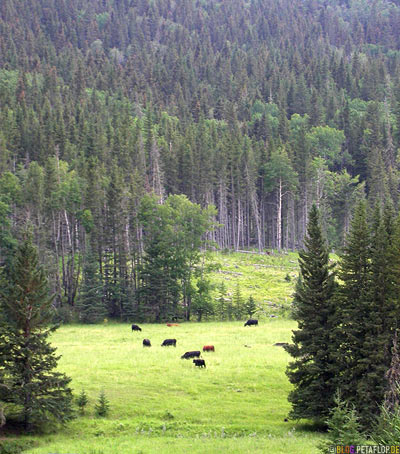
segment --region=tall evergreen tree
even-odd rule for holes
[[[390,367],[391,359],[391,348],[399,314],[398,293],[398,287],[393,280],[392,261],[394,226],[393,217],[390,209],[386,208],[382,216],[377,208],[372,228],[371,245],[371,283],[368,294],[369,302],[368,310],[365,314],[365,337],[361,352],[361,361],[364,365],[364,372],[357,384],[357,392],[358,398],[356,406],[360,414],[361,420],[365,427],[370,427],[374,422],[374,416],[379,413],[379,406],[383,403],[386,386],[385,374]]]
[[[299,329],[293,332],[293,343],[285,348],[295,360],[288,365],[287,374],[294,387],[289,396],[289,400],[293,405],[289,416],[294,419],[308,418],[318,421],[324,420],[332,409],[334,404],[336,366],[334,354],[334,335],[333,331],[335,316],[334,295],[336,286],[334,273],[329,262],[329,255],[319,222],[319,212],[314,204],[309,215],[309,220],[305,242],[305,249],[299,253],[300,274],[294,298],[294,310]]]
[[[86,257],[86,262],[83,271],[83,280],[80,292],[76,306],[79,312],[81,321],[85,323],[95,323],[103,320],[107,312],[104,302],[103,291],[103,286],[99,270],[98,263],[94,254],[90,250]]]
[[[365,360],[364,353],[364,345],[369,325],[367,321],[371,307],[369,295],[371,283],[370,242],[369,228],[367,223],[365,203],[360,203],[357,207],[352,220],[351,229],[347,237],[345,247],[339,263],[338,275],[342,284],[339,289],[337,298],[338,310],[338,326],[335,332],[340,342],[338,349],[338,360],[340,374],[337,378],[342,398],[347,402],[356,405],[360,397],[358,393],[358,386],[364,374],[369,367]]]
[[[65,422],[72,418],[73,414],[72,403],[72,393],[69,387],[70,378],[55,370],[59,358],[55,354],[56,349],[49,344],[48,337],[57,328],[49,327],[53,314],[52,302],[54,297],[48,295],[48,283],[42,267],[38,264],[38,253],[29,238],[23,240],[18,247],[12,264],[5,267],[4,271],[8,284],[1,289],[0,298],[0,304],[5,313],[7,345],[2,353],[6,355],[7,360],[3,366],[3,383],[7,386],[6,401],[15,404],[19,409],[26,430],[49,421]]]

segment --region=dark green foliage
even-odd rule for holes
[[[0,454],[19,454],[23,452],[32,447],[32,442],[30,441],[24,441],[12,440],[2,439],[4,440],[0,440]]]
[[[364,349],[364,343],[370,327],[370,313],[371,303],[370,299],[371,277],[370,244],[369,228],[366,217],[365,203],[360,203],[355,212],[350,230],[343,253],[340,258],[338,274],[342,284],[340,285],[337,298],[338,310],[337,330],[335,331],[340,342],[337,355],[338,370],[342,372],[338,376],[338,382],[344,399],[355,406],[359,401],[358,386],[366,371],[370,367],[364,355],[371,353]]]
[[[144,227],[144,241],[145,253],[139,268],[140,287],[137,292],[139,303],[145,309],[147,318],[158,322],[171,319],[171,317],[183,316],[189,321],[192,310],[192,300],[196,291],[197,316],[200,311],[210,313],[211,307],[209,300],[209,286],[205,279],[195,291],[192,285],[192,280],[195,276],[195,268],[200,261],[201,257],[200,247],[205,244],[204,239],[205,233],[213,227],[212,218],[215,209],[211,206],[203,209],[198,205],[192,203],[184,196],[169,196],[162,206],[155,197],[147,197],[143,198],[140,211],[140,219]]]
[[[394,226],[392,213],[386,208],[383,217],[377,210],[373,222],[371,242],[371,283],[368,294],[369,305],[363,324],[365,330],[364,343],[356,359],[364,365],[363,373],[358,381],[357,386],[358,401],[356,407],[364,424],[369,427],[373,422],[373,417],[378,414],[379,406],[383,401],[387,384],[384,376],[390,366],[392,357],[391,350],[399,313],[398,300],[398,285],[392,278],[392,264],[390,258],[392,253]]]
[[[55,349],[48,342],[48,337],[57,327],[48,328],[53,314],[52,303],[53,297],[49,296],[48,285],[43,269],[38,263],[38,254],[29,237],[22,241],[18,247],[13,261],[3,271],[8,283],[1,289],[0,304],[6,315],[6,325],[2,332],[2,339],[7,342],[2,343],[2,364],[1,379],[3,384],[1,400],[15,405],[26,430],[51,422],[65,422],[73,418],[72,401],[72,393],[69,387],[70,378],[63,374],[55,371],[59,357],[55,356]]]
[[[97,404],[95,406],[95,411],[96,415],[100,417],[104,417],[108,415],[110,407],[109,401],[106,396],[104,390],[102,390],[99,395]]]
[[[335,360],[335,336],[333,331],[335,318],[334,294],[336,286],[332,266],[329,262],[329,254],[320,228],[318,210],[314,204],[310,212],[304,250],[299,253],[300,276],[297,284],[293,302],[294,310],[294,317],[298,322],[299,329],[293,332],[293,343],[285,348],[295,360],[288,364],[287,374],[294,387],[289,396],[292,407],[290,417],[295,419],[307,418],[319,421],[325,418],[333,407],[333,398],[335,391],[335,379],[337,372],[337,366]]]
[[[383,216],[379,208],[375,209],[371,230],[367,224],[365,203],[361,203],[355,212],[346,246],[340,260],[339,269],[339,276],[341,283],[337,296],[338,311],[336,337],[340,340],[337,352],[337,361],[339,373],[337,377],[338,386],[341,390],[343,398],[355,408],[359,415],[363,428],[370,429],[378,415],[380,406],[386,401],[389,408],[393,409],[397,400],[398,358],[396,331],[398,327],[399,307],[398,301],[399,283],[398,269],[399,233],[399,224],[394,222],[391,208],[385,208]]]
[[[86,393],[85,390],[82,390],[78,397],[77,396],[76,402],[79,408],[80,413],[83,415],[85,411],[85,408],[88,402],[88,398]]]
[[[77,309],[79,312],[79,319],[84,323],[95,323],[103,320],[107,313],[106,310],[103,299],[103,286],[98,268],[98,263],[93,254],[90,253],[86,255],[86,262],[83,271],[83,280],[77,302]]]
[[[204,316],[207,317],[213,315],[214,309],[212,303],[211,291],[212,287],[210,281],[203,278],[198,281],[196,285],[198,289],[193,293],[192,310],[192,314],[197,315],[197,319],[200,323]]]
[[[219,228],[207,236],[222,249],[266,248],[293,249],[303,246],[310,203],[317,202],[321,210],[321,222],[331,245],[336,249],[342,246],[353,208],[365,189],[370,204],[391,198],[396,210],[399,204],[397,163],[400,140],[399,30],[400,10],[399,2],[329,2],[296,0],[210,1],[193,2],[181,8],[180,2],[161,0],[150,6],[145,2],[92,0],[89,11],[77,0],[59,4],[55,15],[44,1],[32,0],[28,10],[23,2],[3,1],[0,8],[0,260],[12,253],[21,219],[27,219],[33,227],[35,244],[39,247],[40,259],[47,267],[56,307],[74,309],[80,295],[86,294],[83,273],[89,241],[97,263],[107,317],[126,320],[133,317],[156,318],[149,295],[142,300],[137,290],[144,290],[139,275],[145,252],[144,223],[138,217],[143,194],[156,193],[164,202],[170,194],[183,194],[203,208],[214,203],[219,210],[214,216]],[[169,286],[167,313],[175,311],[175,300],[184,299],[183,317],[190,318],[190,282],[181,282],[185,290],[173,288],[174,276],[169,283],[160,283],[153,275],[163,264],[154,262],[152,285]],[[67,309],[60,318],[66,320]]]

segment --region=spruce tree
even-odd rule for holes
[[[398,287],[393,278],[393,267],[396,263],[393,258],[394,243],[393,245],[394,226],[393,217],[390,209],[386,208],[383,216],[376,209],[373,225],[371,241],[371,283],[368,296],[370,302],[368,310],[365,314],[365,337],[359,360],[364,366],[364,371],[357,384],[357,408],[360,414],[361,421],[365,427],[370,427],[374,422],[379,412],[379,406],[383,403],[386,386],[385,374],[391,365],[391,348],[399,314],[398,293]]]
[[[293,419],[308,418],[318,422],[325,419],[334,405],[336,365],[334,355],[334,336],[333,332],[335,315],[334,296],[336,285],[332,267],[329,263],[329,253],[320,227],[318,210],[314,204],[310,212],[305,241],[305,249],[299,253],[300,274],[294,297],[294,316],[298,323],[298,330],[293,331],[293,343],[285,348],[295,360],[288,365],[287,374],[294,387],[288,398],[293,405],[289,416]]]
[[[222,280],[221,282],[218,286],[218,290],[219,294],[217,298],[217,309],[216,309],[218,316],[220,320],[225,320],[226,318],[226,301],[227,290],[224,282]]]
[[[244,312],[244,301],[241,292],[239,283],[237,282],[235,290],[233,296],[233,310],[236,320],[241,320]]]
[[[371,306],[369,295],[371,284],[370,239],[365,203],[361,202],[357,207],[353,217],[351,228],[346,240],[346,245],[340,258],[338,273],[341,282],[337,297],[338,315],[336,336],[340,341],[337,353],[338,371],[342,371],[337,378],[337,382],[344,400],[356,406],[359,399],[357,389],[360,381],[369,366],[365,361],[363,353],[365,340],[369,326],[368,319]]]
[[[249,297],[246,303],[245,304],[245,309],[246,315],[247,315],[251,318],[253,315],[257,310],[257,306],[253,297],[254,296],[249,296]]]
[[[84,323],[95,323],[103,320],[106,315],[106,310],[103,299],[103,287],[98,268],[98,264],[95,256],[89,251],[86,257],[86,262],[83,271],[83,280],[82,285],[77,303],[77,307],[80,316],[80,320]]]
[[[86,393],[85,390],[82,390],[76,401],[80,411],[80,414],[83,415],[85,411],[85,408],[88,402],[88,398]]]
[[[344,252],[340,259],[339,276],[341,283],[337,298],[337,319],[336,338],[341,340],[337,353],[338,370],[337,385],[341,391],[343,399],[350,403],[360,416],[360,421],[365,430],[371,428],[388,391],[388,371],[392,358],[391,348],[398,324],[399,308],[398,302],[400,258],[400,226],[394,224],[391,208],[386,208],[382,217],[380,208],[376,208],[373,218],[371,233],[367,223],[365,203],[360,203],[355,212]]]
[[[109,401],[106,396],[104,390],[101,390],[101,391],[98,398],[98,402],[95,406],[95,411],[96,415],[102,417],[107,416],[108,412],[109,414],[109,410],[110,404],[109,406]]]
[[[57,327],[49,327],[53,314],[52,302],[54,297],[48,295],[48,283],[43,269],[38,262],[38,254],[29,237],[21,242],[17,249],[13,262],[3,270],[9,283],[0,290],[0,304],[5,313],[7,343],[2,352],[7,359],[3,365],[3,383],[7,386],[6,401],[15,404],[21,411],[21,416],[25,429],[29,430],[40,424],[54,421],[61,422],[67,421],[73,417],[72,394],[69,384],[70,380],[65,374],[55,371],[59,357],[55,355],[55,349],[48,342],[49,336]]]

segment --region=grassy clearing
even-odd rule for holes
[[[139,454],[159,452],[163,454],[194,453],[314,453],[320,435],[292,422],[283,421],[290,409],[286,398],[291,387],[285,375],[285,368],[289,357],[281,347],[272,346],[276,342],[287,342],[295,325],[293,321],[272,319],[264,322],[258,327],[244,327],[242,322],[210,323],[188,323],[172,328],[162,325],[142,325],[143,333],[131,332],[129,324],[109,324],[93,326],[64,326],[55,333],[52,341],[62,355],[59,367],[73,378],[72,385],[76,396],[85,388],[90,400],[85,416],[79,418],[57,433],[34,437],[35,446],[26,452],[30,454],[68,453],[87,454]],[[185,351],[199,349],[206,344],[215,344],[216,353],[203,353],[207,365],[206,369],[195,368],[191,360],[179,359]],[[93,410],[101,388],[105,391],[111,405],[110,415],[105,418],[95,418]],[[160,347],[164,338],[177,337],[177,347]],[[143,337],[151,338],[152,348],[142,348]]]
[[[238,253],[236,252],[224,253],[219,252],[210,254],[209,262],[219,267],[219,270],[211,274],[211,280],[216,286],[223,281],[228,291],[228,296],[232,296],[236,288],[237,284],[239,284],[242,295],[247,300],[249,296],[253,296],[257,304],[261,309],[258,315],[267,315],[282,312],[282,308],[288,308],[289,307],[295,283],[297,279],[299,270],[298,265],[298,254],[289,252],[284,254],[265,255]],[[286,280],[288,275],[290,281]]]

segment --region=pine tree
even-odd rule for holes
[[[83,389],[77,399],[77,404],[80,410],[80,412],[83,416],[85,409],[85,408],[88,402],[88,398],[86,393]]]
[[[236,286],[233,296],[233,312],[236,319],[237,320],[241,320],[242,317],[244,312],[244,303],[243,298],[241,292],[239,283],[237,283]]]
[[[293,343],[285,348],[295,360],[288,365],[287,374],[294,388],[288,397],[293,406],[289,416],[294,419],[307,418],[320,421],[327,417],[334,404],[333,400],[335,392],[335,376],[337,372],[334,355],[334,337],[333,333],[335,310],[333,298],[336,286],[332,267],[329,263],[329,254],[321,230],[319,222],[319,212],[314,204],[310,212],[305,243],[305,249],[299,253],[300,274],[294,298],[294,313],[299,329],[293,332]]]
[[[257,308],[254,298],[251,296],[250,296],[245,304],[245,309],[246,315],[247,315],[251,318],[255,312],[256,312]]]
[[[99,395],[98,399],[98,403],[95,406],[95,411],[98,416],[102,417],[106,416],[109,412],[109,406],[110,408],[109,402],[105,394],[104,390],[102,390]]]
[[[218,290],[219,294],[217,298],[217,306],[216,310],[219,318],[220,320],[224,320],[226,317],[226,300],[227,290],[224,281],[220,281],[222,282],[218,285]]]
[[[357,207],[352,220],[351,229],[346,240],[346,245],[340,258],[338,274],[341,282],[337,295],[338,313],[338,327],[336,331],[337,338],[341,340],[338,349],[338,370],[342,371],[338,378],[338,383],[343,399],[355,406],[359,398],[357,391],[359,382],[368,367],[362,354],[366,333],[369,328],[366,320],[369,316],[370,306],[369,294],[371,282],[370,245],[369,227],[367,221],[365,203],[360,203]]]
[[[98,264],[95,256],[89,251],[86,258],[86,262],[83,271],[83,280],[82,285],[76,306],[80,315],[80,320],[84,323],[95,323],[103,320],[106,315],[106,310],[103,299],[103,287],[100,275],[99,276]]]
[[[10,391],[7,395],[7,401],[17,405],[21,410],[21,415],[26,431],[42,423],[53,421],[64,422],[70,420],[73,416],[71,389],[68,387],[70,380],[66,375],[55,371],[59,357],[55,355],[55,348],[51,347],[47,339],[57,327],[48,327],[53,315],[52,303],[53,297],[48,295],[48,284],[43,269],[38,262],[38,254],[29,237],[22,241],[18,247],[12,264],[7,266],[4,271],[8,281],[8,285],[2,288],[0,295],[0,304],[5,312],[7,344],[5,353],[8,360],[3,368],[4,380]]]
[[[371,240],[371,283],[368,294],[369,304],[368,311],[365,315],[365,338],[360,353],[359,361],[364,365],[364,371],[357,383],[357,400],[356,407],[361,417],[361,421],[365,427],[370,427],[374,422],[379,410],[379,406],[383,403],[386,386],[385,374],[390,367],[391,359],[391,348],[399,314],[398,299],[398,287],[394,285],[393,274],[393,266],[396,262],[392,262],[394,225],[391,210],[386,208],[382,217],[378,208],[375,213],[373,224]]]

